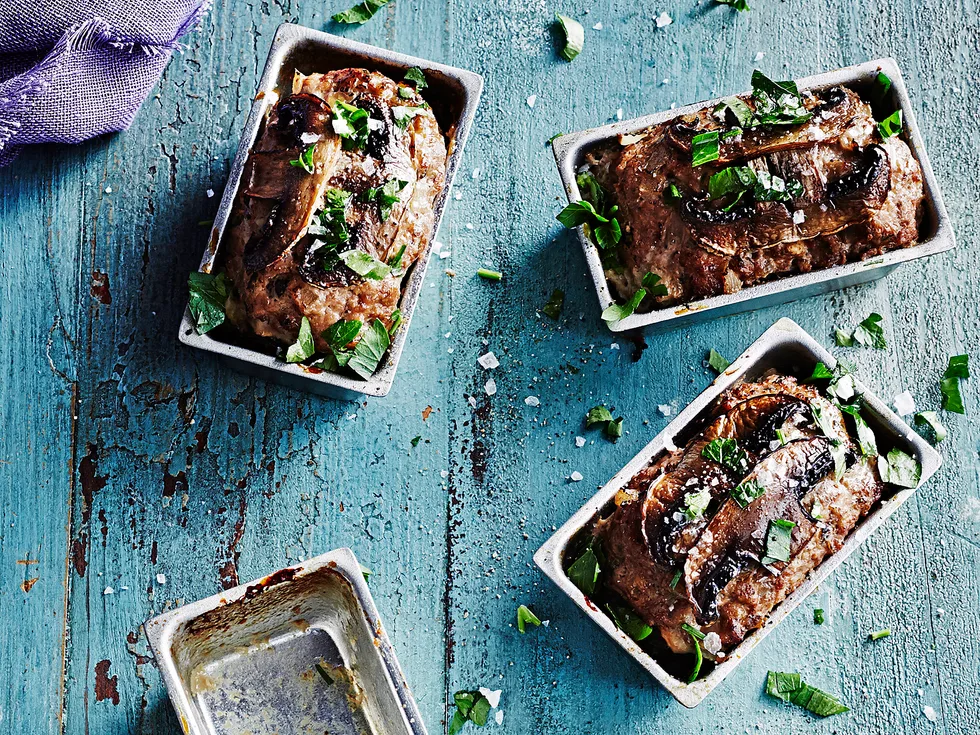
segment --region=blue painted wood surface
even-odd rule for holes
[[[966,417],[950,416],[943,470],[819,590],[813,604],[828,611],[827,625],[814,627],[804,604],[696,711],[682,709],[546,582],[530,561],[539,544],[667,422],[657,405],[681,407],[710,382],[702,357],[709,346],[733,357],[779,316],[790,316],[827,342],[833,325],[852,326],[873,310],[884,314],[889,352],[847,350],[865,380],[886,397],[910,389],[921,407],[938,406],[938,378],[948,355],[973,349],[980,339],[974,208],[978,199],[976,99],[980,37],[974,0],[875,3],[757,0],[747,15],[705,1],[652,4],[609,0],[553,6],[541,0],[396,0],[363,28],[339,30],[327,18],[342,2],[219,2],[184,54],[175,58],[130,131],[79,146],[30,149],[0,174],[0,425],[0,733],[178,733],[178,728],[138,625],[150,615],[335,547],[349,544],[375,573],[371,587],[431,733],[443,731],[450,694],[459,687],[501,687],[504,722],[487,730],[516,733],[975,733],[980,716],[978,402],[969,383]],[[555,132],[572,130],[745,88],[753,66],[787,77],[892,54],[904,70],[961,245],[956,251],[903,269],[875,284],[655,336],[635,363],[632,344],[604,330],[576,242],[553,221],[563,198],[546,140]],[[484,100],[440,238],[453,255],[432,267],[393,391],[387,399],[341,404],[249,379],[176,344],[186,273],[197,265],[217,201],[204,192],[221,190],[274,29],[285,19],[478,71],[486,76]],[[772,703],[760,693],[767,668],[796,669],[852,706],[853,713],[824,722]],[[575,449],[585,410],[602,401],[626,417],[627,434],[615,445],[595,436]],[[571,65],[556,59],[550,25],[555,9],[580,18],[586,27],[586,51]],[[519,636],[513,624],[518,603],[527,603],[551,625]],[[499,356],[496,396],[487,397],[477,357],[490,348]],[[569,295],[559,324],[535,313],[557,286]],[[480,265],[504,271],[501,284],[475,278]],[[885,625],[895,635],[871,645],[866,633]],[[660,30],[652,19],[664,10],[674,19]]]

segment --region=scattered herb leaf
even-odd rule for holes
[[[375,319],[355,346],[352,357],[347,366],[364,379],[369,379],[374,373],[390,343],[390,337],[387,329],[381,319]]]
[[[899,449],[893,448],[886,457],[879,458],[879,472],[884,482],[901,488],[914,488],[918,486],[921,475],[921,464],[913,457]]]
[[[607,423],[604,430],[606,435],[615,441],[623,435],[623,424],[624,420],[623,417],[619,417]]]
[[[594,595],[600,571],[599,563],[591,542],[577,560],[568,568],[567,573],[570,580],[587,597]]]
[[[924,411],[915,414],[914,420],[916,425],[928,425],[931,429],[933,433],[933,443],[937,444],[947,438],[948,434],[946,429],[938,419],[938,414],[934,411]]]
[[[854,340],[853,333],[849,333],[839,328],[835,328],[834,338],[837,345],[843,347],[850,347],[854,345]]]
[[[878,349],[886,349],[886,343],[883,329],[881,326],[882,316],[876,313],[872,313],[855,328],[853,335],[853,340],[861,345],[874,347]]]
[[[541,620],[526,606],[522,604],[517,608],[517,626],[520,633],[523,634],[526,632],[526,624],[530,623],[535,626],[541,626]]]
[[[413,448],[417,447],[421,440],[422,440],[422,436],[421,435],[417,435],[411,440],[411,444]]]
[[[719,132],[715,130],[699,134],[694,136],[692,142],[692,166],[696,167],[719,159],[720,155],[719,140]]]
[[[230,285],[225,273],[211,274],[196,272],[191,272],[188,277],[189,301],[189,308],[195,323],[195,327],[198,334],[204,334],[222,324],[226,320],[225,306],[230,290]]]
[[[580,54],[584,46],[584,28],[579,22],[567,16],[556,13],[556,19],[561,29],[564,40],[563,46],[559,51],[559,55],[565,60],[571,62]]]
[[[622,305],[614,303],[604,309],[601,315],[602,319],[607,322],[614,323],[623,320],[634,313],[648,292],[643,288],[638,288],[629,301]]]
[[[487,280],[498,281],[502,280],[502,273],[488,269],[480,268],[477,272],[478,276]]]
[[[702,450],[702,456],[717,462],[735,473],[745,473],[748,469],[748,459],[746,454],[738,445],[737,441],[732,438],[717,438],[708,442]]]
[[[710,367],[720,374],[727,370],[731,363],[713,348],[710,348],[708,355],[708,362]]]
[[[826,379],[834,379],[834,373],[822,362],[817,362],[814,368],[813,372],[808,380],[811,381]]]
[[[676,589],[677,585],[680,581],[683,575],[683,569],[678,569],[675,574],[670,583],[670,589]]]
[[[616,627],[623,631],[626,635],[638,642],[643,640],[649,636],[652,632],[652,628],[633,610],[628,607],[619,605],[606,605],[607,610]]]
[[[366,190],[361,196],[363,201],[368,202],[375,202],[378,206],[380,218],[382,222],[386,221],[390,215],[394,205],[400,201],[399,193],[407,186],[408,182],[403,180],[395,179],[390,179],[382,186],[377,188],[373,187]]]
[[[382,280],[392,274],[392,267],[363,250],[350,250],[338,255],[346,266],[364,278],[372,280]]]
[[[755,101],[755,110],[750,127],[761,125],[794,125],[804,123],[812,117],[812,113],[804,108],[796,83],[791,81],[775,82],[758,70],[754,70],[752,77],[753,97]]]
[[[587,428],[597,423],[601,423],[604,424],[614,419],[610,411],[603,405],[598,405],[589,410],[586,415],[586,424]]]
[[[813,610],[813,618],[814,624],[823,625],[825,621],[825,614],[823,608],[817,608]]]
[[[406,72],[404,76],[404,81],[413,85],[418,92],[428,87],[428,83],[424,73],[420,67],[411,67]]]
[[[577,202],[573,202],[566,206],[556,217],[566,228],[571,229],[580,226],[586,226],[593,242],[602,249],[618,244],[622,235],[621,227],[617,219],[611,216],[619,209],[615,205],[601,215],[592,202],[584,199]]]
[[[742,12],[748,12],[750,8],[746,0],[714,0],[718,3],[728,5],[737,11]]]
[[[695,665],[688,679],[688,684],[693,682],[698,678],[703,661],[703,656],[700,642],[706,637],[702,632],[687,623],[682,623],[681,628],[691,636],[695,649]]]
[[[378,10],[388,4],[391,0],[364,0],[364,2],[359,3],[347,10],[333,15],[332,18],[335,22],[347,24],[363,24],[375,16]]]
[[[876,77],[872,94],[872,100],[876,106],[884,106],[888,100],[892,85],[891,79],[883,72],[879,72]]]
[[[873,456],[877,454],[877,445],[876,438],[874,433],[861,414],[861,408],[860,401],[850,404],[838,404],[841,411],[845,412],[853,418],[855,425],[859,447],[863,456]]]
[[[878,123],[878,129],[882,138],[886,140],[891,137],[898,135],[902,132],[903,125],[902,112],[900,109],[894,112],[886,118]]]
[[[891,630],[887,628],[879,630],[869,633],[869,637],[871,641],[876,641],[891,635]]]
[[[297,341],[287,349],[286,358],[286,363],[299,363],[311,357],[315,353],[314,339],[310,322],[308,318],[303,316],[300,324]]]
[[[421,114],[426,108],[419,106],[395,106],[391,108],[394,121],[399,128],[406,129],[413,118]]]
[[[940,383],[942,398],[942,408],[951,412],[966,414],[960,391],[960,379],[969,377],[968,355],[950,356],[948,366]]]
[[[344,150],[362,149],[366,144],[370,133],[369,122],[369,115],[367,111],[337,99],[333,104],[332,128],[337,135],[342,138],[342,146]]]
[[[683,511],[688,520],[694,520],[703,517],[712,499],[711,493],[709,487],[703,487],[696,491],[689,492],[684,495],[684,506]]]
[[[315,172],[314,155],[316,147],[315,142],[304,149],[297,159],[290,160],[289,163],[292,166],[304,169],[307,173],[311,174]]]
[[[743,481],[731,491],[731,497],[743,509],[748,507],[751,502],[765,493],[766,489],[760,482],[754,479],[749,479]]]
[[[545,315],[554,320],[558,320],[560,316],[564,303],[565,295],[564,291],[560,289],[554,289],[548,301],[541,310]]]
[[[788,562],[790,557],[792,536],[792,529],[796,526],[795,522],[783,519],[774,519],[769,522],[765,543],[765,555],[762,560],[762,565],[769,565],[776,561]]]
[[[454,702],[457,708],[451,721],[448,730],[448,735],[456,735],[460,732],[467,722],[472,722],[476,725],[482,727],[486,724],[491,707],[488,699],[478,690],[462,690],[454,693]]]
[[[661,278],[657,273],[647,272],[643,277],[641,282],[643,287],[650,296],[665,296],[669,293],[666,285],[661,282]]]
[[[826,717],[846,712],[850,710],[835,697],[803,682],[799,674],[792,674],[769,671],[767,676],[765,693],[785,702],[799,706],[820,717]]]
[[[366,583],[369,579],[374,574],[372,570],[362,564],[359,564],[360,570]]]

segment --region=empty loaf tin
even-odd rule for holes
[[[445,188],[435,202],[435,218],[433,234],[428,248],[413,265],[403,282],[400,306],[403,320],[377,370],[368,381],[284,362],[271,355],[244,346],[197,333],[189,309],[185,309],[179,333],[181,343],[217,354],[242,371],[298,389],[338,398],[354,399],[362,395],[385,396],[390,390],[421,289],[432,247],[473,120],[483,85],[482,77],[475,73],[371,46],[294,24],[282,24],[277,31],[245,127],[199,269],[208,273],[220,265],[222,239],[239,187],[246,162],[270,106],[276,103],[276,90],[288,89],[295,69],[306,73],[323,72],[350,67],[360,67],[380,72],[400,81],[412,66],[422,68],[428,83],[425,96],[449,140]]]
[[[908,248],[889,251],[878,257],[802,274],[780,277],[736,292],[634,314],[620,321],[606,324],[615,332],[650,326],[661,330],[705,321],[717,317],[778,304],[871,281],[885,276],[902,263],[949,250],[955,246],[955,239],[936,178],[930,164],[901,72],[893,58],[884,58],[800,79],[797,86],[802,90],[847,85],[859,90],[870,88],[880,71],[893,80],[890,92],[894,106],[902,111],[904,126],[903,136],[921,166],[923,177],[925,215],[918,244]],[[631,134],[707,107],[713,107],[730,95],[708,101],[558,137],[553,143],[554,154],[569,202],[580,201],[582,197],[576,181],[576,174],[585,163],[585,157],[594,147],[617,140],[619,134]],[[579,227],[578,233],[602,310],[616,301],[605,276],[598,251]]]
[[[328,732],[332,735],[425,735],[425,728],[379,617],[358,562],[350,549],[340,549],[279,571],[267,577],[157,616],[143,626],[184,733],[191,735],[303,735]]]
[[[538,567],[594,621],[682,704],[688,707],[695,707],[795,608],[913,494],[913,489],[903,489],[885,498],[854,528],[839,551],[826,559],[812,571],[800,587],[774,608],[764,625],[752,632],[705,677],[689,683],[669,673],[661,663],[622,631],[569,580],[564,568],[564,555],[577,535],[599,516],[608,514],[616,494],[637,472],[657,459],[670,448],[683,445],[717,397],[730,387],[746,380],[754,380],[773,368],[792,373],[809,375],[818,360],[833,369],[837,360],[792,320],[784,318],[775,323],[699,396],[687,407],[539,549],[533,558]],[[877,435],[880,447],[896,447],[915,457],[922,465],[920,486],[936,472],[942,462],[939,454],[880,400],[855,378],[855,385],[866,401],[862,413]]]

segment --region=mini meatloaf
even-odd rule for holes
[[[349,68],[322,74],[295,74],[291,92],[272,107],[246,165],[228,229],[226,270],[233,287],[226,314],[240,330],[287,344],[296,342],[303,316],[309,319],[318,353],[331,347],[322,334],[341,319],[368,325],[379,319],[389,329],[399,302],[403,277],[410,266],[425,252],[434,233],[434,204],[445,186],[447,146],[435,116],[414,87],[372,71]]]
[[[715,646],[704,646],[710,655],[721,656],[764,622],[772,609],[803,582],[808,573],[842,546],[846,536],[883,494],[877,455],[851,439],[841,408],[812,387],[785,376],[776,375],[734,387],[720,398],[702,431],[684,445],[638,473],[617,496],[615,511],[596,525],[594,542],[601,551],[605,589],[623,599],[677,653],[693,651],[693,639],[682,626],[693,626],[706,635],[716,633]]]
[[[650,128],[636,135],[621,136],[621,144],[592,153],[589,167],[611,203],[616,204],[623,235],[612,263],[604,256],[607,277],[625,302],[636,292],[648,272],[659,276],[666,292],[654,294],[640,304],[642,310],[733,292],[772,278],[840,265],[916,244],[922,213],[923,188],[921,167],[893,126],[880,128],[868,103],[850,88],[840,86],[800,93],[792,82],[773,83],[757,72],[753,79],[754,92]]]

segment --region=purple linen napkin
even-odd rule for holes
[[[211,0],[7,0],[0,9],[0,167],[12,161],[22,145],[50,142],[76,143],[98,135],[127,129],[174,52],[180,48],[179,39],[199,23],[211,5]]]

